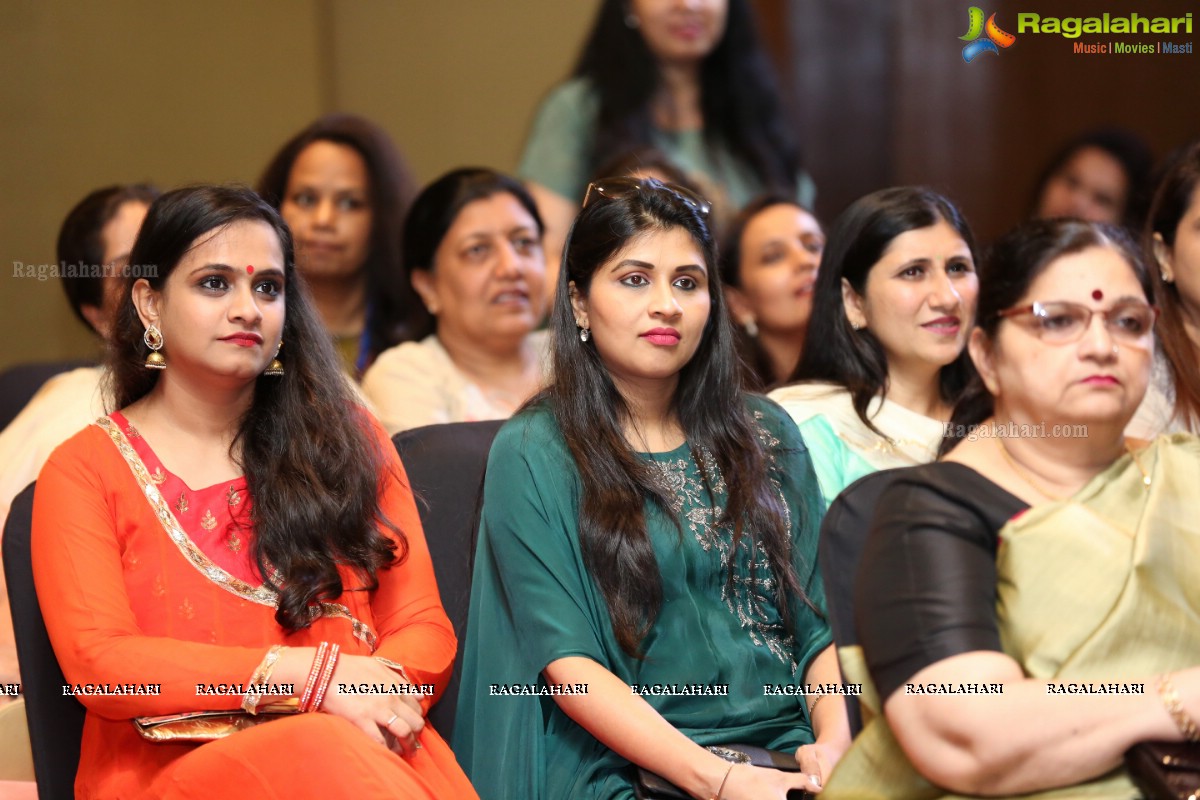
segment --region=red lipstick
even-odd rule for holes
[[[240,332],[221,338],[221,341],[229,342],[241,347],[249,347],[261,345],[263,341],[261,335],[251,332]]]
[[[676,329],[667,327],[661,327],[649,330],[640,335],[640,336],[653,344],[661,346],[672,346],[678,344],[682,337]]]

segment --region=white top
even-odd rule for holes
[[[782,387],[770,393],[769,397],[779,403],[799,425],[812,417],[822,416],[841,440],[878,469],[924,464],[935,460],[946,427],[942,421],[924,416],[877,396],[867,407],[867,416],[887,437],[882,437],[864,424],[854,409],[851,395],[845,388],[833,384],[813,383]]]
[[[471,381],[457,367],[434,333],[419,342],[406,342],[382,352],[363,376],[362,389],[389,434],[427,425],[457,422],[502,419],[509,417],[528,399],[486,390]],[[548,374],[548,331],[534,331],[526,340],[537,352],[543,378]]]
[[[99,367],[85,367],[58,374],[48,380],[14,419],[0,434],[0,522],[6,519],[13,499],[35,479],[51,453],[57,446],[105,413],[101,384],[106,371]]]

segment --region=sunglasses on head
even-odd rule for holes
[[[695,193],[676,184],[665,183],[653,178],[617,177],[589,183],[582,205],[585,210],[599,199],[610,200],[619,200],[641,192],[664,192],[681,201],[703,218],[707,218],[711,210],[711,203]]]

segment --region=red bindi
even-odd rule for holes
[[[1103,296],[1103,292],[1099,289],[1095,289],[1091,294],[1092,298],[1097,301],[1102,300]]]
[[[255,268],[251,265],[247,265],[246,270],[247,274],[253,274]]]

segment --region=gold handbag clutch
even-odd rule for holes
[[[260,705],[257,714],[252,715],[240,710],[223,710],[188,712],[176,714],[135,718],[131,721],[142,737],[153,742],[208,742],[224,738],[232,734],[271,721],[300,713],[298,699],[292,698],[285,701]]]

